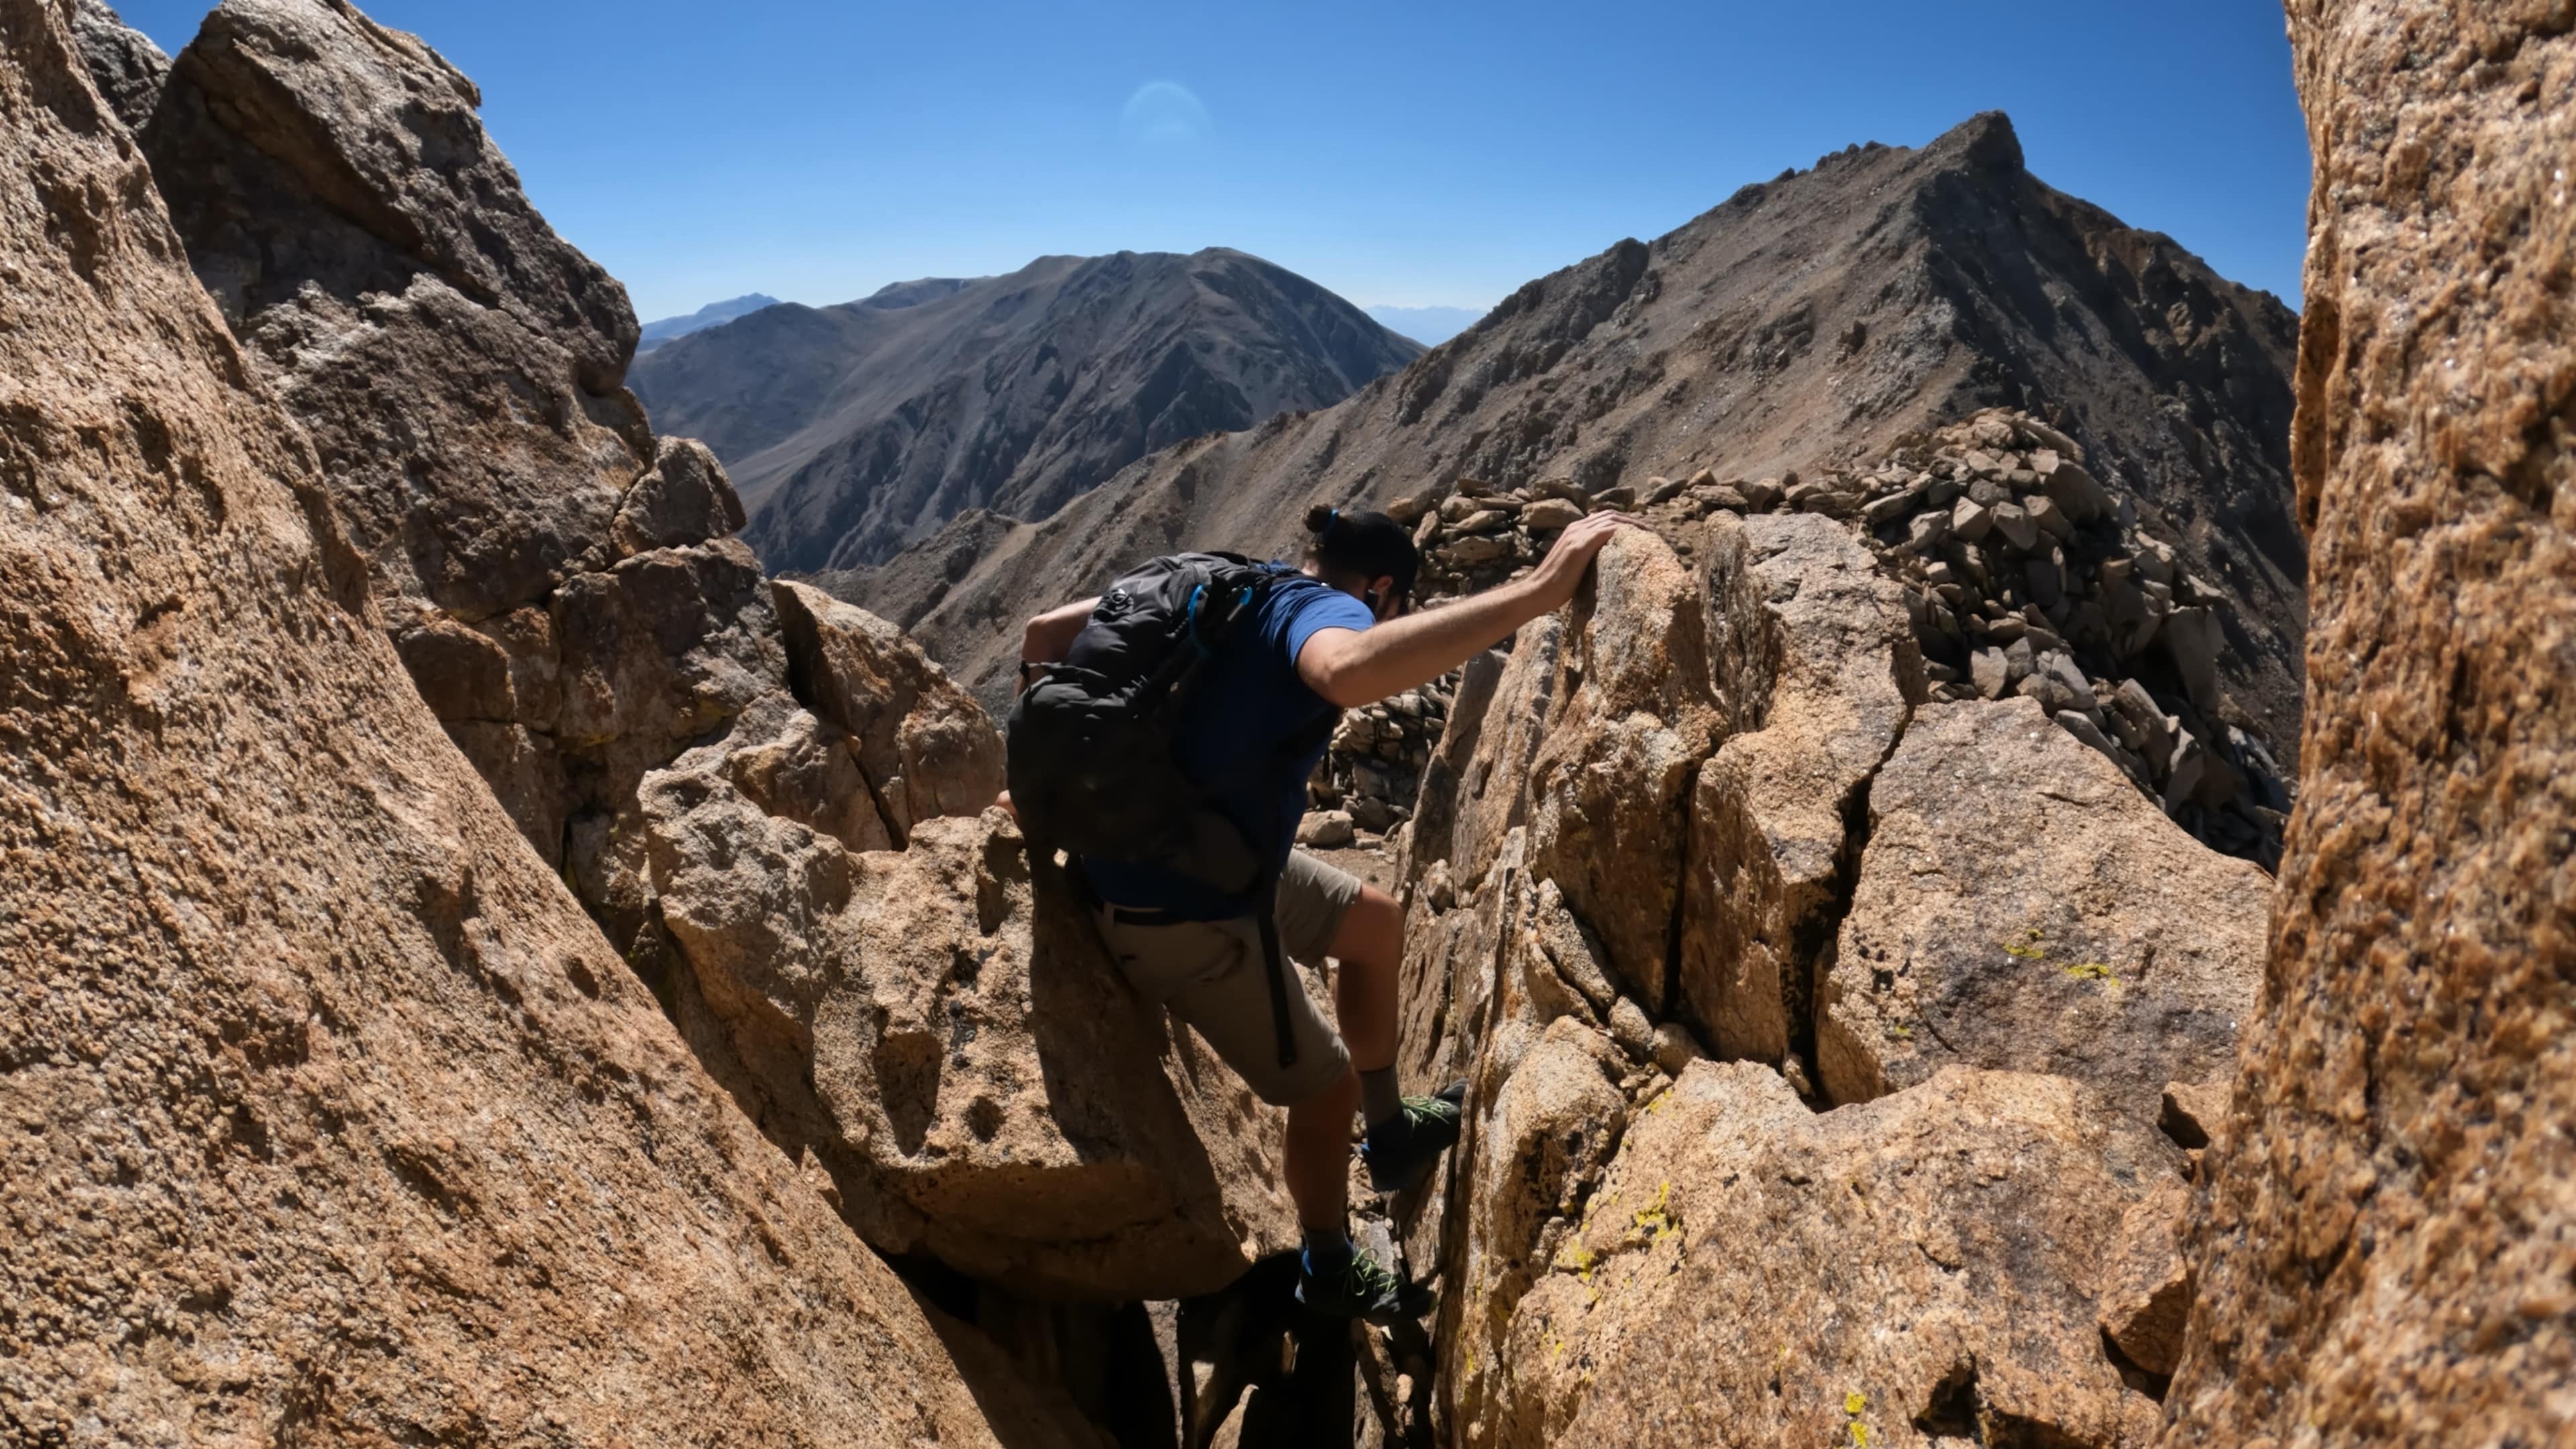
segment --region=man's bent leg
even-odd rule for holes
[[[1299,1051],[1294,1065],[1280,1065],[1258,935],[1251,921],[1130,926],[1106,909],[1100,913],[1104,937],[1130,983],[1188,1023],[1263,1099],[1289,1108],[1282,1167],[1306,1237],[1298,1300],[1319,1312],[1384,1322],[1427,1311],[1427,1297],[1351,1246],[1345,1227],[1351,1116],[1360,1091],[1347,1051],[1292,973],[1289,983],[1291,1023]],[[1292,956],[1319,961],[1362,891],[1355,878],[1303,858],[1282,881],[1281,935]],[[1369,952],[1383,963],[1383,1053],[1391,1064],[1394,1050],[1393,966],[1399,949]],[[1400,933],[1401,919],[1390,910],[1384,923]]]
[[[1463,1083],[1453,1083],[1433,1097],[1401,1097],[1395,1063],[1399,1046],[1399,987],[1403,955],[1404,912],[1394,899],[1300,855],[1283,878],[1283,921],[1291,887],[1313,895],[1316,883],[1338,877],[1350,885],[1334,916],[1327,950],[1340,965],[1335,987],[1338,1022],[1357,1077],[1367,1130],[1362,1150],[1374,1188],[1382,1192],[1397,1192],[1422,1179],[1441,1154],[1458,1140],[1462,1123]]]
[[[1341,1034],[1360,1079],[1360,1111],[1372,1128],[1393,1118],[1403,1109],[1395,1069],[1398,1040],[1397,984],[1402,956],[1403,912],[1392,898],[1306,853],[1293,853],[1279,883],[1279,919],[1284,943],[1298,959],[1319,963],[1328,956],[1340,962],[1335,987],[1336,1013]]]
[[[1433,1306],[1428,1290],[1405,1282],[1354,1245],[1348,1234],[1346,1216],[1351,1114],[1359,1097],[1357,1077],[1346,1070],[1332,1087],[1290,1106],[1285,1146],[1285,1171],[1303,1230],[1297,1300],[1319,1314],[1389,1323],[1420,1316]]]

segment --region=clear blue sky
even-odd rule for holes
[[[1023,3],[860,4],[810,0],[374,0],[376,19],[421,34],[483,87],[486,121],[554,226],[623,279],[646,320],[753,290],[814,304],[850,299],[898,278],[1007,272],[1042,254],[1235,246],[1299,271],[1361,304],[1488,306],[1523,282],[1631,235],[1652,239],[1755,181],[1860,140],[1918,146],[1979,109],[2008,110],[2040,177],[2202,253],[2224,274],[2297,302],[2309,164],[2279,8],[2268,0],[1810,0],[1806,3],[1447,4]],[[174,53],[193,33],[207,0],[127,0],[125,16]]]

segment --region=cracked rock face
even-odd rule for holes
[[[2576,19],[2564,4],[2487,3],[2442,10],[2390,0],[2291,0],[2289,27],[2317,164],[2294,446],[2294,474],[2313,543],[2313,622],[2301,792],[2281,870],[2269,973],[2197,1226],[2199,1306],[2175,1382],[2172,1444],[2555,1443],[2576,1431],[2576,1036],[2569,1029],[2576,909],[2569,840],[2576,813],[2576,694],[2569,689],[2576,609],[2576,359],[2570,256],[2576,256]]]
[[[418,40],[380,28],[340,0],[231,0],[182,54],[141,138],[198,276],[243,344],[237,356],[303,426],[331,488],[320,521],[347,598],[368,591],[410,679],[538,852],[582,900],[641,979],[733,1100],[869,1242],[1038,1292],[1159,1298],[1211,1288],[1295,1235],[1273,1158],[1278,1125],[1197,1047],[1128,997],[1051,875],[1033,880],[1017,835],[975,822],[1001,789],[1001,740],[984,713],[890,625],[794,585],[772,587],[741,540],[742,502],[704,446],[650,435],[622,377],[636,334],[621,288],[545,227],[475,117],[475,88]],[[86,60],[100,69],[115,37],[91,25]]]
[[[777,585],[791,647],[819,713],[776,695],[745,711],[726,734],[647,776],[641,791],[643,856],[630,887],[649,903],[648,945],[673,956],[682,1030],[776,1141],[820,1168],[852,1227],[883,1252],[929,1254],[964,1272],[1026,1293],[1117,1300],[1175,1298],[1219,1289],[1261,1255],[1293,1246],[1297,1231],[1275,1156],[1281,1123],[1191,1035],[1129,993],[1055,866],[1033,872],[1025,843],[1003,813],[938,813],[967,798],[989,805],[1000,786],[1000,736],[983,712],[887,624],[790,583]]]
[[[1719,1054],[1775,1063],[1814,1049],[1813,975],[1847,895],[1857,842],[1850,828],[1868,781],[1889,753],[1923,692],[1921,667],[1898,591],[1843,525],[1817,515],[1721,515],[1711,543],[1710,610],[1723,698],[1733,731],[1695,781],[1679,982],[1686,1011]]]
[[[1868,791],[1871,832],[1819,1008],[1819,1066],[1825,1091],[1836,1102],[1864,1101],[1925,1079],[1945,1064],[2055,1073],[2093,1085],[2133,1120],[2155,1122],[2166,1082],[2217,1079],[2230,1071],[2260,983],[2269,879],[2252,863],[2217,855],[2173,826],[2108,760],[2053,725],[2033,700],[1926,705]]]
[[[782,581],[773,587],[797,693],[847,738],[889,839],[899,847],[919,823],[941,815],[976,816],[992,803],[1005,784],[1002,740],[985,713],[907,638],[887,622],[805,585]]]
[[[1432,862],[1443,862],[1452,889],[1470,892],[1484,879],[1512,830],[1527,824],[1529,804],[1523,784],[1543,738],[1565,638],[1564,616],[1553,613],[1522,626],[1506,653],[1489,652],[1466,666],[1450,723],[1426,770],[1408,832],[1407,870],[1417,872]]]
[[[1574,601],[1548,713],[1528,775],[1531,870],[1559,884],[1569,906],[1601,936],[1613,979],[1653,1011],[1666,1006],[1681,896],[1687,801],[1693,774],[1714,746],[1720,720],[1710,681],[1703,597],[1696,575],[1654,534],[1634,530],[1613,538],[1583,596]]]
[[[665,927],[759,1089],[815,1128],[804,1144],[835,1182],[845,1214],[867,1239],[889,1253],[928,1252],[962,1271],[1027,1292],[1113,1300],[1178,1298],[1223,1287],[1259,1256],[1295,1245],[1295,1221],[1275,1157],[1280,1124],[1186,1029],[1175,1029],[1128,994],[1056,872],[1034,881],[1023,842],[1004,815],[925,821],[906,850],[861,852],[761,811],[697,766],[696,752],[649,784],[653,878]]]
[[[0,986],[0,1437],[16,1443],[659,1443],[1068,1446],[1092,1442],[987,1362],[970,1384],[909,1292],[724,1100],[599,934],[442,736],[365,607],[363,562],[334,550],[324,472],[290,419],[244,377],[233,339],[193,277],[136,148],[89,82],[55,0],[0,0],[0,261],[9,324],[0,331]]]

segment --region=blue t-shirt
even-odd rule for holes
[[[1306,805],[1306,786],[1327,747],[1322,740],[1293,760],[1275,763],[1285,746],[1339,710],[1308,687],[1295,671],[1297,655],[1314,633],[1324,629],[1366,630],[1375,618],[1363,601],[1276,562],[1268,566],[1281,577],[1232,643],[1217,657],[1176,727],[1175,746],[1183,773],[1204,788],[1218,781],[1210,803],[1277,867],[1285,864]],[[1085,868],[1094,889],[1111,904],[1170,912],[1186,920],[1226,920],[1249,913],[1249,901],[1162,866],[1086,857]]]

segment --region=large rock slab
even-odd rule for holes
[[[1097,1442],[1058,1420],[1013,1418],[1027,1396],[1003,1375],[969,1384],[906,1289],[724,1100],[571,897],[527,848],[420,701],[364,604],[364,565],[336,544],[323,474],[292,421],[247,380],[225,324],[197,285],[132,143],[89,84],[55,0],[0,0],[0,763],[0,1304],[0,1436],[25,1443],[636,1443],[1069,1446]]]
[[[1711,536],[1709,597],[1715,674],[1730,726],[1725,743],[1697,775],[1691,807],[1680,958],[1681,1006],[1720,1056],[1776,1062],[1813,1047],[1815,970],[1833,936],[1855,866],[1853,828],[1867,782],[1892,750],[1925,686],[1900,587],[1881,575],[1870,552],[1842,525],[1814,514],[1756,515],[1738,526],[1728,514]]]
[[[1446,862],[1452,887],[1472,892],[1484,878],[1510,832],[1528,824],[1527,772],[1538,751],[1551,711],[1565,637],[1565,617],[1560,611],[1526,623],[1509,642],[1508,652],[1490,651],[1465,665],[1447,725],[1424,769],[1411,820],[1403,829],[1405,878],[1415,880],[1434,862]]]
[[[556,708],[536,725],[565,760],[581,764],[569,777],[593,809],[621,809],[645,771],[667,762],[690,742],[717,730],[756,700],[786,686],[786,657],[766,580],[748,547],[733,538],[693,546],[656,549],[573,577],[555,592],[546,614],[553,657],[513,656],[514,676],[546,678],[539,700]],[[526,696],[514,696],[513,707],[527,712]]]
[[[735,1056],[766,1098],[765,1120],[787,1123],[836,1184],[845,1217],[872,1243],[890,1253],[928,1253],[964,1271],[1032,1293],[1117,1300],[1177,1298],[1221,1288],[1261,1255],[1294,1246],[1297,1228],[1276,1157],[1284,1118],[1261,1104],[1192,1034],[1129,993],[1055,866],[1032,870],[1025,843],[1003,811],[914,822],[906,849],[861,851],[757,802],[737,784],[743,751],[730,739],[693,750],[645,782],[649,878],[660,926],[686,963]]]
[[[170,59],[146,35],[126,25],[104,0],[75,0],[70,16],[71,34],[100,96],[129,130],[141,128],[155,111],[170,69]]]
[[[773,589],[789,657],[791,681],[799,697],[845,734],[897,845],[917,823],[941,815],[976,815],[993,803],[1005,785],[1003,741],[982,709],[894,625],[805,585],[780,581]]]
[[[2153,1123],[2167,1082],[2225,1079],[2259,984],[2270,881],[2255,864],[2217,854],[2176,827],[2104,757],[2051,722],[2035,700],[1926,705],[1869,790],[1870,834],[1821,1005],[1819,1045],[1821,1084],[1835,1102],[1860,1102],[1926,1079],[1947,1063],[2057,1073],[2100,1088],[2126,1116]]]
[[[1568,608],[1523,626],[1507,654],[1470,664],[1430,764],[1399,868],[1409,910],[1399,1063],[1407,1083],[1469,1082],[1466,1134],[1430,1188],[1400,1205],[1404,1257],[1420,1272],[1460,1273],[1468,1256],[1510,1259],[1520,1252],[1494,1223],[1520,1211],[1518,1202],[1487,1202],[1514,1152],[1509,1089],[1522,1059],[1559,1026],[1601,1049],[1611,1098],[1641,1086],[1652,1047],[1652,1018],[1667,998],[1680,894],[1689,778],[1714,745],[1720,719],[1709,677],[1705,610],[1697,580],[1664,539],[1643,530],[1618,536],[1602,552],[1590,585]]]
[[[329,0],[228,0],[182,51],[143,141],[195,268],[245,341],[248,359],[306,425],[331,472],[336,505],[387,592],[475,621],[542,598],[571,573],[614,558],[605,545],[625,490],[650,467],[655,450],[641,412],[621,383],[637,330],[621,286],[545,226],[476,116],[480,92],[426,45]]]
[[[1519,1272],[1531,1281],[1508,1301],[1484,1292],[1499,1276],[1465,1284],[1472,1301],[1444,1352],[1456,1386],[1454,1443],[1503,1449],[1569,1444],[2146,1445],[2155,1433],[2159,1407],[2104,1352],[2095,1281],[2119,1237],[2125,1209],[2174,1176],[2180,1152],[2123,1120],[2096,1094],[2063,1079],[1952,1068],[1899,1095],[1816,1115],[1765,1065],[1696,1063],[1670,1091],[1628,1114],[1616,1151],[1577,1195],[1536,1194],[1551,1221]],[[1531,1056],[1565,1086],[1537,1091],[1527,1115],[1567,1114],[1588,1090],[1573,1062]],[[1588,1139],[1567,1131],[1529,1165],[1554,1187]]]
[[[2576,153],[2576,39],[2566,7],[2489,1],[2441,9],[2390,0],[2290,0],[2290,33],[2317,163],[2293,453],[2300,505],[2312,536],[2314,601],[2300,795],[2282,866],[2269,971],[2201,1222],[2198,1311],[2174,1389],[2174,1444],[2549,1443],[2576,1437],[2576,1038],[2568,1029],[2576,958],[2576,691],[2576,338],[2569,158]]]
[[[1511,1264],[1525,1259],[1534,1232],[1532,1171],[1555,1185],[1537,1196],[1554,1200],[1574,1178],[1587,1176],[1614,1142],[1625,1098],[1648,1087],[1654,1033],[1645,1012],[1611,981],[1607,948],[1573,913],[1555,881],[1536,878],[1525,865],[1525,834],[1516,830],[1477,890],[1442,907],[1425,895],[1417,898],[1410,922],[1401,1065],[1407,1081],[1438,1083],[1464,1078],[1469,1087],[1462,1145],[1445,1160],[1435,1190],[1412,1202],[1403,1224],[1407,1260],[1426,1269],[1448,1256],[1453,1277],[1465,1262]],[[1569,1106],[1565,1094],[1520,1081],[1525,1061],[1543,1048],[1563,1063],[1582,1056],[1605,1085]],[[1538,1160],[1577,1150],[1567,1132],[1592,1139],[1589,1161],[1541,1170]],[[1542,1091],[1554,1105],[1531,1114],[1532,1091]],[[1575,1079],[1550,1069],[1541,1073],[1561,1086]]]
[[[1711,681],[1704,595],[1694,572],[1655,534],[1635,529],[1620,533],[1602,550],[1587,588],[1572,603],[1547,715],[1527,772],[1530,869],[1559,885],[1573,914],[1601,936],[1615,983],[1655,1013],[1671,995],[1690,788],[1701,762],[1716,748],[1721,720]]]
[[[175,62],[171,86],[146,133],[146,150],[190,246],[189,257],[229,319],[245,319],[290,301],[311,284],[344,299],[375,292],[394,299],[422,275],[552,341],[571,359],[570,380],[595,397],[617,395],[640,330],[619,283],[548,227],[479,121],[480,89],[419,38],[374,23],[346,0],[224,0]],[[230,174],[173,174],[163,159],[188,153],[219,161]]]

